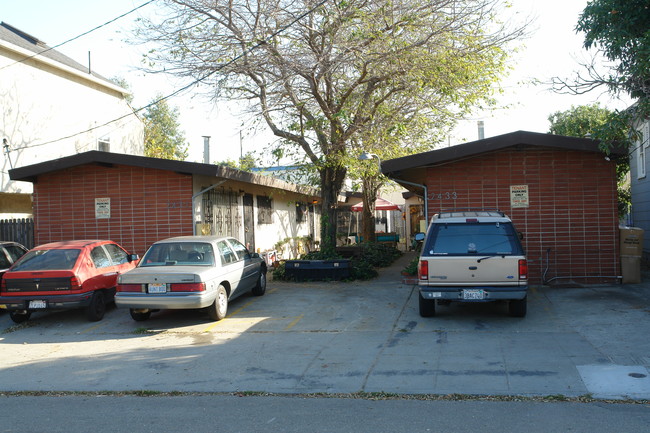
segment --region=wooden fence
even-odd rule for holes
[[[7,219],[5,220],[0,220],[0,241],[12,241],[20,243],[29,249],[34,247],[34,219]]]

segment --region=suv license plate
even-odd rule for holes
[[[484,290],[480,289],[470,289],[466,290],[462,290],[462,298],[465,300],[483,300],[485,296],[484,294]]]
[[[28,308],[31,309],[45,309],[47,306],[47,304],[45,300],[30,300],[29,303]]]
[[[164,283],[152,283],[148,284],[148,293],[166,293],[166,284]]]

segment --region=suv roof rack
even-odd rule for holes
[[[459,217],[477,217],[481,216],[486,217],[506,217],[505,213],[497,209],[473,208],[462,208],[460,209],[443,209],[436,215],[438,219],[442,218]]]

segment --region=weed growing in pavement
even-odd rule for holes
[[[559,394],[555,394],[553,395],[549,395],[544,397],[545,400],[552,401],[567,401],[568,399],[565,395]]]
[[[126,396],[151,397],[198,396],[212,396],[261,397],[306,398],[327,398],[350,399],[383,400],[458,401],[528,402],[536,402],[559,403],[563,402],[586,403],[598,402],[612,404],[631,404],[650,405],[650,400],[644,399],[639,400],[631,399],[602,399],[594,398],[590,393],[576,397],[570,397],[559,394],[544,396],[490,395],[456,394],[402,394],[382,392],[327,393],[304,393],[290,394],[255,391],[221,392],[195,392],[173,391],[168,392],[145,390],[137,391],[5,391],[0,391],[0,397],[19,396],[32,396],[36,397],[47,396],[51,397],[72,396],[109,396],[122,397]]]
[[[28,321],[23,323],[14,325],[9,327],[2,331],[2,334],[6,334],[11,333],[27,328],[34,326],[35,326],[36,323],[32,321]]]
[[[155,396],[162,395],[169,395],[159,391],[145,390],[138,390],[133,392],[133,395],[143,397]]]

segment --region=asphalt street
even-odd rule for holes
[[[0,415],[4,416],[0,431],[7,433],[86,433],[90,432],[139,433],[181,432],[206,433],[331,433],[461,433],[477,432],[486,433],[521,432],[534,433],[584,433],[607,432],[646,433],[650,424],[650,409],[647,405],[633,404],[470,401],[380,400],[333,398],[272,397],[215,395],[203,396],[144,397],[128,396],[120,397],[103,395],[87,396],[68,395],[59,397],[29,397],[0,398]]]
[[[134,322],[126,310],[112,308],[101,322],[87,322],[82,311],[47,312],[35,314],[24,324],[14,325],[6,313],[0,314],[0,390],[7,392],[38,391],[128,391],[210,393],[257,392],[293,395],[315,393],[372,393],[510,396],[650,400],[650,283],[566,288],[532,287],[527,318],[509,318],[505,304],[457,305],[438,308],[438,316],[424,319],[418,315],[416,286],[403,282],[399,271],[412,257],[407,254],[391,267],[382,270],[379,278],[365,282],[315,282],[303,283],[271,282],[264,297],[245,296],[231,303],[227,319],[212,323],[202,311],[162,311],[145,322]]]

